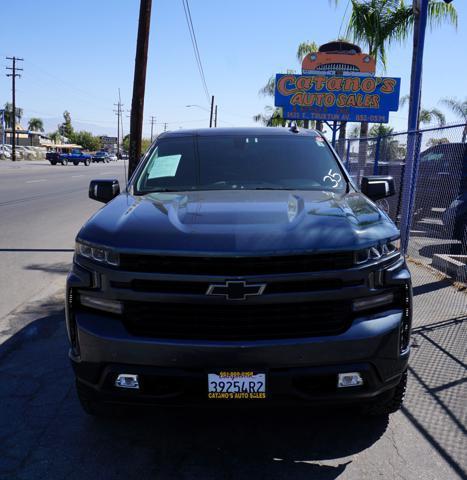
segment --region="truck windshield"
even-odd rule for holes
[[[140,172],[135,182],[135,194],[141,194],[162,191],[257,189],[286,190],[315,190],[344,191],[347,186],[344,176],[339,165],[325,141],[319,136],[295,137],[280,135],[260,135],[256,136],[209,136],[168,138],[160,141]]]

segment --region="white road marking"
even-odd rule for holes
[[[48,180],[46,179],[39,179],[35,180],[31,180],[24,182],[27,183],[31,183],[44,182]]]
[[[72,175],[71,177],[73,178],[84,177],[84,175]]]

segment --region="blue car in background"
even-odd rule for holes
[[[64,153],[60,155],[60,160],[71,162],[76,166],[80,163],[84,163],[84,165],[89,166],[91,162],[92,158],[90,154],[83,153],[81,149],[76,148],[72,149],[70,153]]]

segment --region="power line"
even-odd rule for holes
[[[191,13],[189,5],[188,0],[182,0],[182,4],[184,9],[185,16],[187,23],[194,52],[195,58],[198,68],[202,83],[203,88],[206,96],[207,101],[209,104],[211,97],[207,85],[200,55],[195,32],[192,20]]]
[[[343,16],[340,25],[338,35],[338,39],[340,39],[341,30],[344,22],[344,20],[346,16],[348,8],[350,4],[350,0],[348,0]]]

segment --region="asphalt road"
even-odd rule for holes
[[[31,300],[55,292],[64,282],[64,275],[70,263],[74,246],[74,237],[84,222],[103,205],[88,199],[89,181],[94,178],[119,178],[123,184],[124,172],[123,162],[103,164],[56,166],[52,166],[47,162],[20,162],[0,161],[0,333],[3,329],[2,318],[19,306]]]
[[[467,340],[466,294],[421,265],[410,263],[414,280],[415,344],[410,361],[408,394],[403,410],[389,417],[363,418],[355,410],[270,409],[261,410],[181,409],[158,409],[121,419],[94,419],[81,412],[74,389],[73,375],[67,359],[67,343],[64,325],[62,284],[71,259],[74,237],[80,226],[101,205],[86,198],[90,178],[123,176],[123,164],[57,167],[44,164],[0,164],[0,342],[0,480],[71,479],[274,479],[319,479],[372,480],[376,479],[445,480],[467,478],[465,348]]]

